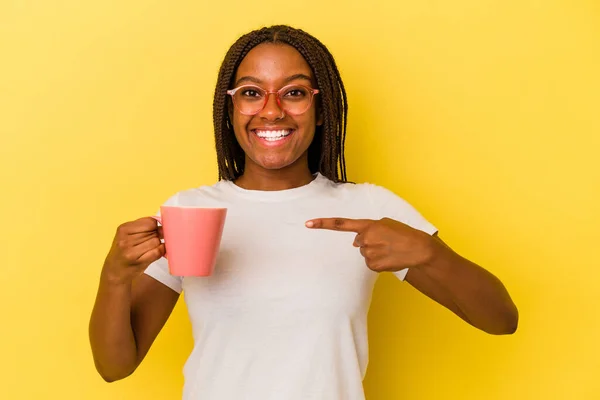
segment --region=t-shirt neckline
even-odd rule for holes
[[[245,189],[237,185],[232,181],[224,180],[220,182],[223,188],[238,195],[248,199],[260,201],[282,201],[307,196],[314,192],[328,180],[325,176],[318,172],[312,176],[316,177],[307,184],[295,188],[271,191]]]

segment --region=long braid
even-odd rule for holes
[[[309,167],[312,173],[319,172],[334,181],[347,181],[344,151],[348,109],[346,92],[338,69],[331,53],[320,41],[302,30],[283,25],[278,25],[253,31],[239,38],[228,51],[220,68],[213,103],[213,121],[220,179],[233,180],[244,174],[245,154],[236,139],[229,118],[228,110],[230,99],[226,92],[233,84],[236,70],[248,52],[261,43],[284,43],[294,47],[305,59],[313,71],[320,93],[316,103],[324,124],[315,130],[315,138],[309,148]]]
[[[321,49],[320,55],[325,59],[321,59],[317,65],[325,66],[328,77],[327,81],[329,84],[328,90],[331,94],[330,99],[332,103],[331,111],[334,107],[337,112],[332,115],[331,122],[335,121],[335,125],[331,127],[337,134],[331,137],[334,143],[330,143],[329,161],[328,166],[333,174],[337,174],[337,163],[339,162],[340,171],[342,181],[347,181],[346,174],[344,151],[345,139],[345,135],[347,124],[347,99],[346,94],[340,74],[332,55],[322,43],[317,39],[313,38],[314,43]]]
[[[339,163],[341,178],[343,181],[347,181],[346,173],[344,149],[345,145],[345,134],[347,126],[347,116],[348,108],[347,97],[343,83],[341,80],[341,76],[332,55],[321,42],[315,39],[325,55],[328,59],[324,64],[327,68],[333,87],[334,97],[339,99],[341,95],[341,101],[337,101],[335,105],[337,109],[338,118],[333,118],[337,123],[336,130],[339,135],[336,135],[337,155],[339,156],[339,160],[335,160]],[[333,166],[337,171],[337,164]]]

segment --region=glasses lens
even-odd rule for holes
[[[236,92],[233,99],[235,103],[240,110],[244,114],[253,114],[257,113],[262,109],[265,102],[265,92],[261,88],[252,86],[243,87]]]
[[[294,85],[283,88],[279,94],[282,107],[287,112],[291,114],[302,114],[310,107],[312,99],[312,94],[308,88],[300,85]]]
[[[310,89],[301,85],[291,85],[283,88],[278,92],[281,108],[287,113],[294,115],[298,115],[304,113],[310,108],[312,100],[312,93]],[[262,110],[266,103],[265,97],[268,95],[265,90],[257,86],[248,86],[242,87],[236,91],[233,97],[234,102],[242,114],[252,115],[256,114]]]

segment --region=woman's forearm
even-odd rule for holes
[[[125,378],[133,372],[137,364],[137,354],[135,338],[131,323],[131,283],[111,283],[107,278],[101,277],[96,300],[90,319],[89,330],[90,342],[96,367],[101,376],[107,381],[114,381]]]
[[[489,333],[496,334],[510,334],[516,331],[518,323],[518,311],[503,283],[490,272],[461,256],[445,245],[440,241],[429,263],[420,267],[425,274],[439,285],[444,288],[472,325]]]

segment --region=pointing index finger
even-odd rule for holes
[[[309,228],[318,229],[323,229],[340,231],[360,233],[366,229],[373,221],[368,219],[360,219],[338,218],[318,218],[306,222],[306,226]]]

